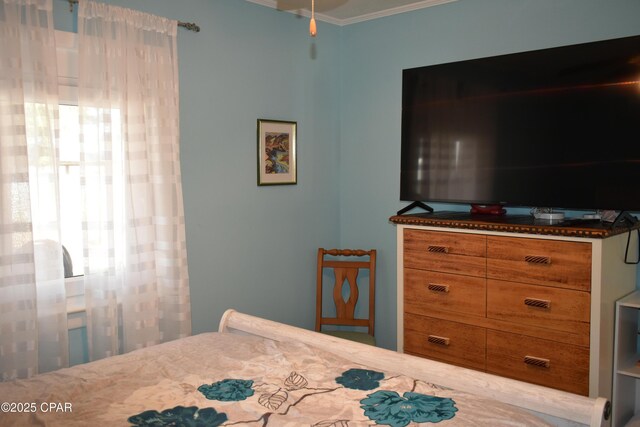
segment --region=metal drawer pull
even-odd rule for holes
[[[540,256],[528,255],[524,257],[525,262],[529,263],[530,264],[535,264],[550,265],[551,261],[550,257],[544,256]]]
[[[545,300],[533,298],[525,298],[524,303],[526,305],[532,307],[547,309],[549,309],[551,304],[551,300]]]
[[[536,366],[544,368],[549,368],[550,366],[550,360],[548,359],[540,358],[532,356],[525,356],[524,359],[524,363],[529,365]]]
[[[431,283],[428,284],[428,289],[434,292],[443,293],[448,293],[449,291],[449,286],[447,285],[443,285]]]
[[[428,252],[437,253],[449,253],[449,248],[444,246],[434,245],[429,245],[428,248]]]
[[[449,338],[432,335],[428,335],[428,342],[439,345],[448,346],[450,342]]]

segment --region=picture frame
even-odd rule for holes
[[[257,158],[258,162],[257,179],[258,186],[277,185],[292,185],[297,184],[297,122],[276,120],[257,119],[257,145],[258,152]]]

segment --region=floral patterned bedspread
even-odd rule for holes
[[[250,336],[208,333],[140,350],[124,355],[9,383],[0,383],[0,401],[34,403],[35,411],[16,413],[0,413],[0,426],[40,425],[53,426],[239,426],[367,426],[380,425],[397,426],[437,424],[441,426],[546,426],[544,421],[510,406],[390,372],[381,372],[352,363],[335,355],[300,343],[278,342]],[[43,404],[60,403],[56,408],[69,410],[41,410],[53,407]]]

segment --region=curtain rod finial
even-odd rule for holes
[[[188,30],[195,32],[200,32],[200,28],[197,24],[193,23],[185,22],[178,22],[178,26],[180,26]]]

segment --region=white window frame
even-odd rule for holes
[[[57,56],[59,104],[78,105],[78,92],[77,88],[78,70],[78,39],[76,33],[61,31],[55,31]],[[65,286],[67,302],[68,328],[72,329],[86,326],[86,318],[84,315],[86,307],[84,297],[85,292],[84,285],[84,277],[83,275],[65,278]]]

